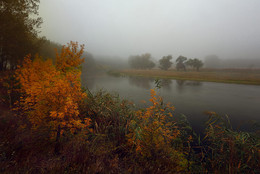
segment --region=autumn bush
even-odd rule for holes
[[[29,55],[25,58],[21,66],[16,71],[16,77],[22,87],[19,90],[22,95],[17,103],[16,109],[25,115],[30,122],[30,126],[34,129],[41,127],[45,127],[49,130],[51,130],[55,133],[54,137],[59,138],[60,134],[67,130],[74,132],[78,129],[88,126],[90,119],[88,118],[81,118],[79,115],[79,105],[86,98],[86,94],[81,90],[80,75],[80,71],[79,67],[83,60],[81,56],[83,52],[83,45],[79,51],[77,43],[70,42],[67,47],[63,46],[60,56],[57,52],[56,60],[56,64],[54,65],[51,60],[43,60],[37,54],[33,61],[31,60],[31,56]]]
[[[151,100],[152,106],[145,109],[136,109],[132,103],[126,100],[121,100],[119,96],[103,91],[98,91],[92,94],[92,93],[88,91],[88,99],[85,104],[81,109],[82,114],[86,114],[90,116],[92,122],[89,127],[92,132],[88,134],[85,143],[89,145],[84,146],[91,155],[93,167],[100,163],[99,171],[104,172],[108,169],[117,173],[121,171],[128,173],[148,173],[187,171],[188,162],[185,155],[183,146],[175,145],[175,141],[181,134],[173,116],[174,107],[169,104],[163,105],[163,99],[156,95],[155,90],[151,90]],[[111,165],[115,167],[111,169]]]

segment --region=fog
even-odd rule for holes
[[[101,56],[120,57],[126,59],[131,55],[147,53],[151,53],[154,58],[158,60],[163,56],[170,54],[175,58],[181,55],[191,58],[198,58],[203,59],[209,55],[216,55],[221,59],[225,60],[240,59],[260,60],[260,0],[254,0],[192,0],[92,0],[42,0],[40,4],[40,15],[43,19],[41,34],[51,40],[58,43],[65,44],[72,40],[77,41],[81,44],[85,44],[85,50],[95,55]]]

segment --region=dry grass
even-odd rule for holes
[[[171,70],[165,71],[156,69],[150,70],[138,70],[128,69],[126,70],[121,70],[120,73],[125,75],[142,76],[149,77],[168,78],[186,80],[208,81],[215,82],[232,83],[245,84],[249,84],[260,85],[260,70],[238,69],[218,69],[220,70],[212,69],[202,69],[204,70],[198,72],[196,71],[181,71]]]

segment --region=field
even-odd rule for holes
[[[244,84],[260,85],[260,69],[203,69],[199,72],[190,70],[185,71],[181,71],[171,70],[165,71],[157,69],[147,70],[125,69],[126,70],[121,70],[117,72],[121,75],[140,76],[149,77],[162,78],[166,78],[184,80],[206,81],[213,82],[231,83]]]

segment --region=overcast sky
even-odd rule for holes
[[[260,58],[260,0],[41,0],[40,7],[40,15],[43,19],[42,30],[41,34],[51,40],[62,44],[66,44],[70,41],[77,41],[81,44],[85,44],[85,50],[95,55],[101,55],[118,56],[127,58],[129,55],[133,55],[145,53],[151,53],[154,58],[158,59],[165,55],[172,54],[174,58],[181,55],[191,58],[203,58],[207,55],[211,54],[215,54],[224,59],[229,58]]]

